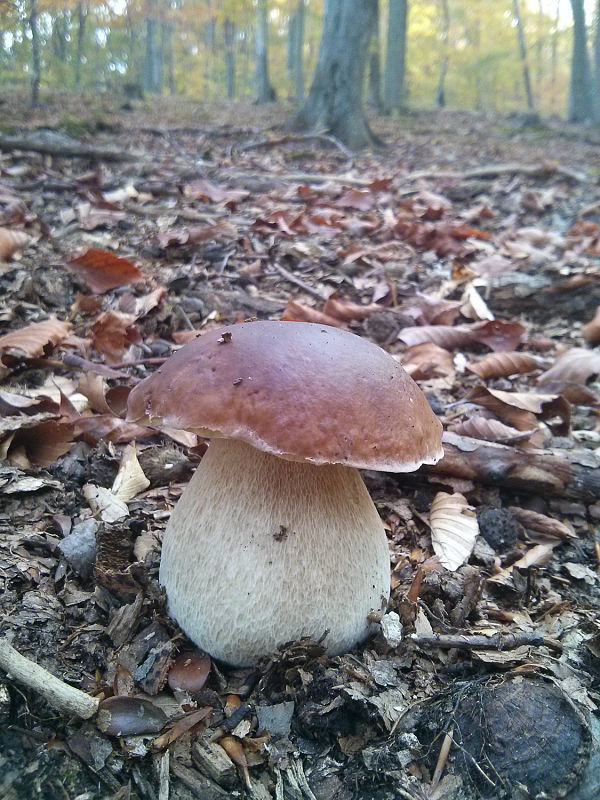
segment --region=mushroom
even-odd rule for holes
[[[407,472],[442,458],[441,426],[420,389],[391,355],[363,338],[329,326],[289,321],[256,321],[205,333],[176,352],[152,375],[139,383],[128,397],[128,419],[147,424],[189,430],[212,440],[204,457],[174,509],[165,531],[159,577],[166,590],[169,613],[198,646],[219,660],[238,666],[251,665],[286,642],[305,637],[323,640],[329,654],[343,653],[365,638],[373,627],[369,612],[382,612],[389,598],[390,572],[388,547],[384,527],[357,469]]]

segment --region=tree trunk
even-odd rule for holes
[[[151,93],[156,93],[160,91],[161,87],[160,79],[161,75],[160,54],[160,50],[158,38],[158,27],[155,2],[148,3],[148,15],[146,18],[146,46],[143,81],[145,90]]]
[[[594,109],[596,121],[600,120],[600,0],[597,0],[595,12],[595,29],[593,43],[593,96],[595,105]]]
[[[175,95],[174,59],[173,38],[174,40],[173,22],[163,21],[161,28],[161,51],[162,55],[161,60],[163,79],[161,83],[165,82],[171,96]]]
[[[388,31],[384,87],[384,111],[388,114],[402,111],[406,101],[405,92],[406,35],[408,7],[408,0],[390,0],[389,5]]]
[[[525,90],[528,111],[534,113],[535,109],[532,91],[525,38],[520,10],[519,0],[513,0],[513,11],[517,29],[519,51],[521,62],[523,78],[523,82]]]
[[[83,55],[85,31],[85,27],[87,11],[82,0],[77,5],[77,36],[76,45],[75,68],[75,87],[77,91],[81,91],[81,72],[83,59]]]
[[[303,61],[304,39],[305,4],[304,0],[299,0],[295,13],[290,17],[289,45],[290,49],[289,58],[290,76],[292,80],[294,88],[294,94],[296,103],[301,104],[304,98],[304,72]]]
[[[225,66],[227,99],[231,101],[235,98],[235,42],[236,26],[234,21],[227,17],[224,21]]]
[[[295,127],[304,130],[325,129],[351,148],[357,148],[377,142],[365,118],[362,106],[362,94],[369,41],[375,20],[375,3],[361,0],[327,0],[324,7],[323,28],[314,78],[306,101],[294,121]]]
[[[383,110],[381,86],[381,67],[380,44],[379,19],[379,5],[376,3],[376,17],[369,47],[368,80],[367,97],[368,104],[378,112]]]
[[[259,104],[273,101],[275,98],[275,92],[270,83],[268,65],[268,17],[267,0],[258,0],[256,12],[255,52],[256,58],[255,79],[257,96],[256,100]]]
[[[587,39],[585,15],[583,0],[571,0],[573,19],[573,45],[569,97],[568,119],[572,122],[581,122],[590,121],[594,119],[591,73],[587,45]]]
[[[40,49],[38,25],[38,9],[37,0],[30,0],[30,13],[28,21],[31,35],[31,106],[36,108],[39,104],[39,94],[41,75],[41,66]]]
[[[449,49],[450,14],[448,0],[441,0],[440,19],[441,17],[440,39],[442,48],[438,81],[436,92],[436,103],[439,108],[444,108],[446,104],[446,95],[445,84],[450,62]]]

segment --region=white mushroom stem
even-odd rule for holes
[[[166,589],[169,612],[197,645],[218,659],[236,665],[252,664],[284,643],[306,636],[318,639],[327,631],[324,643],[330,653],[342,653],[366,637],[372,626],[367,617],[371,611],[382,611],[389,597],[390,569],[387,541],[381,521],[357,469],[338,465],[321,466],[284,460],[234,440],[214,439],[173,512],[165,533],[159,579]]]
[[[76,715],[85,719],[92,717],[98,709],[99,700],[74,687],[67,684],[39,665],[22,655],[4,639],[0,639],[0,668],[6,672],[10,678],[35,690],[51,705],[60,711],[69,715]]]

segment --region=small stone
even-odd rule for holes
[[[96,520],[90,519],[76,525],[67,537],[58,543],[58,548],[73,570],[83,578],[89,577],[95,562],[97,549],[96,534],[99,526]]]
[[[403,627],[398,614],[392,611],[383,616],[381,622],[382,633],[388,645],[393,648],[398,647],[402,640]]]

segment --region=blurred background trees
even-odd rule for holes
[[[33,102],[38,102],[46,89],[93,92],[122,92],[133,98],[171,93],[209,101],[220,100],[289,101],[300,107],[314,75],[321,36],[324,0],[67,0],[0,0],[0,91],[15,88],[31,90]],[[368,0],[379,7],[374,32],[370,40],[363,87],[372,106],[394,115],[409,107],[471,108],[486,111],[536,111],[542,114],[556,113],[575,121],[597,121],[600,117],[600,0],[379,0]]]

